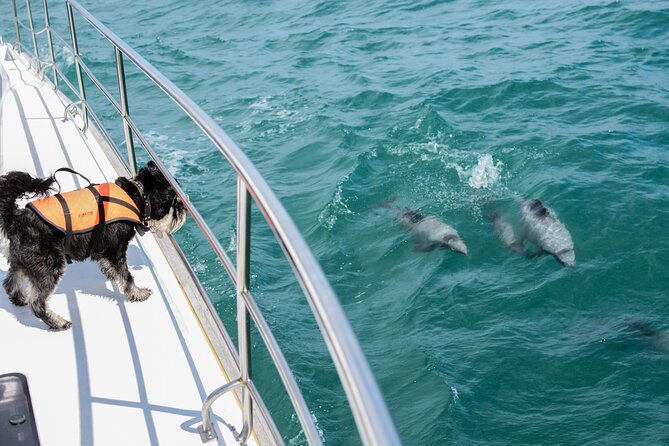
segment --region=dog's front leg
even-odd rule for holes
[[[104,257],[98,260],[100,266],[103,273],[118,286],[121,291],[126,295],[129,301],[145,301],[152,293],[151,289],[137,287],[134,282],[134,279],[129,270],[127,264],[127,260],[125,250],[112,258]]]

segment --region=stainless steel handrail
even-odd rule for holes
[[[248,317],[251,312],[284,382],[295,380],[285,360],[277,362],[274,355],[284,356],[278,347],[272,335],[261,316],[248,290],[248,283],[244,276],[248,274],[248,246],[242,239],[249,236],[239,228],[249,224],[250,212],[248,197],[252,198],[269,224],[290,263],[307,298],[329,350],[350,403],[364,445],[400,445],[399,439],[378,387],[355,336],[336,296],[318,263],[292,220],[256,168],[246,156],[221,128],[184,93],[142,57],[85,9],[75,0],[65,0],[70,28],[84,122],[87,126],[89,106],[86,101],[82,70],[92,75],[80,57],[73,15],[74,9],[115,47],[119,82],[126,78],[119,64],[124,56],[149,78],[193,120],[221,152],[238,176],[238,219],[238,263],[236,271],[220,244],[197,211],[187,200],[185,193],[166,170],[129,116],[124,88],[119,83],[122,110],[115,106],[122,115],[129,153],[134,157],[134,151],[130,143],[133,132],[166,175],[212,246],[237,288],[239,320],[238,325],[240,340],[241,382],[252,385],[250,357],[248,350]],[[322,444],[320,440],[298,387],[285,385],[311,444]],[[240,438],[243,442],[252,429],[251,392],[244,392],[244,425]],[[36,58],[40,64],[34,31],[31,27]],[[15,24],[17,28],[17,43],[20,44],[17,21],[15,12]],[[205,402],[205,407],[212,402],[209,397]],[[47,22],[50,37],[52,30]],[[29,11],[29,0],[25,0]],[[106,92],[107,99],[113,97]],[[94,82],[99,89],[101,84]]]
[[[17,10],[16,0],[12,0],[12,9],[14,20],[15,31],[16,37],[16,44],[19,49],[21,44],[20,34],[19,21],[18,17]]]
[[[47,32],[47,40],[49,48],[51,59],[51,63],[53,79],[54,89],[58,90],[59,87],[58,78],[55,60],[55,52],[54,52],[52,35],[47,0],[43,0],[43,12],[45,20],[45,28]]]
[[[128,120],[129,118],[129,109],[127,97],[123,56],[119,49],[115,46],[115,58],[117,70],[117,79],[119,90],[119,94],[121,102],[120,107],[121,105],[120,113],[122,114],[124,131],[128,156],[128,160],[130,171],[135,176],[137,172],[137,167],[134,146],[134,142]]]
[[[34,29],[34,25],[33,21],[32,12],[30,5],[30,0],[26,0],[26,5],[29,22],[29,25],[31,33],[33,45],[36,58],[35,60],[36,64],[36,68],[39,73],[41,70],[41,61],[38,48],[36,34]]]
[[[79,96],[82,102],[82,112],[84,124],[84,130],[87,129],[89,120],[88,117],[88,108],[86,99],[85,86],[81,67],[82,63],[78,47],[78,43],[74,18],[72,8],[70,4],[66,2],[66,6],[69,26],[72,44],[72,53],[73,53],[79,89]]]

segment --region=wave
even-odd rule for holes
[[[376,109],[383,106],[387,106],[391,103],[397,101],[397,96],[389,92],[384,91],[366,90],[343,100],[339,103],[341,107],[351,108],[356,110],[363,109]]]
[[[514,107],[524,109],[540,109],[561,108],[568,104],[576,91],[553,80],[547,79],[536,79],[532,80],[505,80],[499,83],[469,87],[461,87],[444,90],[435,98],[441,103],[447,105],[457,111],[476,114],[492,110],[499,110],[508,107]]]
[[[387,138],[376,143],[374,147],[358,156],[353,168],[338,181],[332,197],[319,214],[319,224],[328,232],[336,232],[341,219],[350,219],[365,213],[372,207],[387,200],[391,195],[399,195],[401,206],[430,209],[438,213],[455,211],[469,213],[480,219],[482,215],[482,207],[486,201],[509,192],[504,183],[508,178],[503,169],[504,163],[499,157],[504,152],[493,153],[475,147],[476,137],[453,128],[432,106],[426,105],[417,110],[419,114],[411,126],[391,128]],[[343,221],[341,231],[348,226]]]

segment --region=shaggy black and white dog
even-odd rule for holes
[[[21,197],[46,196],[52,191],[55,181],[54,177],[35,178],[24,172],[12,171],[0,177],[0,243],[10,266],[3,285],[12,303],[18,306],[29,305],[34,315],[43,321],[52,329],[63,330],[70,327],[71,323],[49,309],[48,301],[64,272],[67,260],[64,246],[65,236],[47,224],[31,209],[18,207],[16,201]],[[72,235],[69,257],[73,260],[80,261],[90,258],[98,262],[103,273],[119,287],[130,301],[144,301],[152,294],[150,289],[137,287],[127,265],[127,248],[136,231],[142,232],[143,227],[128,221],[116,221],[106,225],[99,236],[99,242],[91,246],[92,232]],[[159,236],[176,231],[183,225],[186,215],[185,207],[154,162],[149,162],[147,167],[141,168],[134,180],[120,176],[115,182],[134,200],[142,216],[149,209],[145,225]]]

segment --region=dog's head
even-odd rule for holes
[[[142,184],[145,196],[150,204],[150,219],[148,222],[149,229],[160,237],[165,233],[173,233],[182,227],[186,218],[186,211],[182,202],[165,177],[153,161],[149,161],[146,167],[140,169],[135,179]]]

